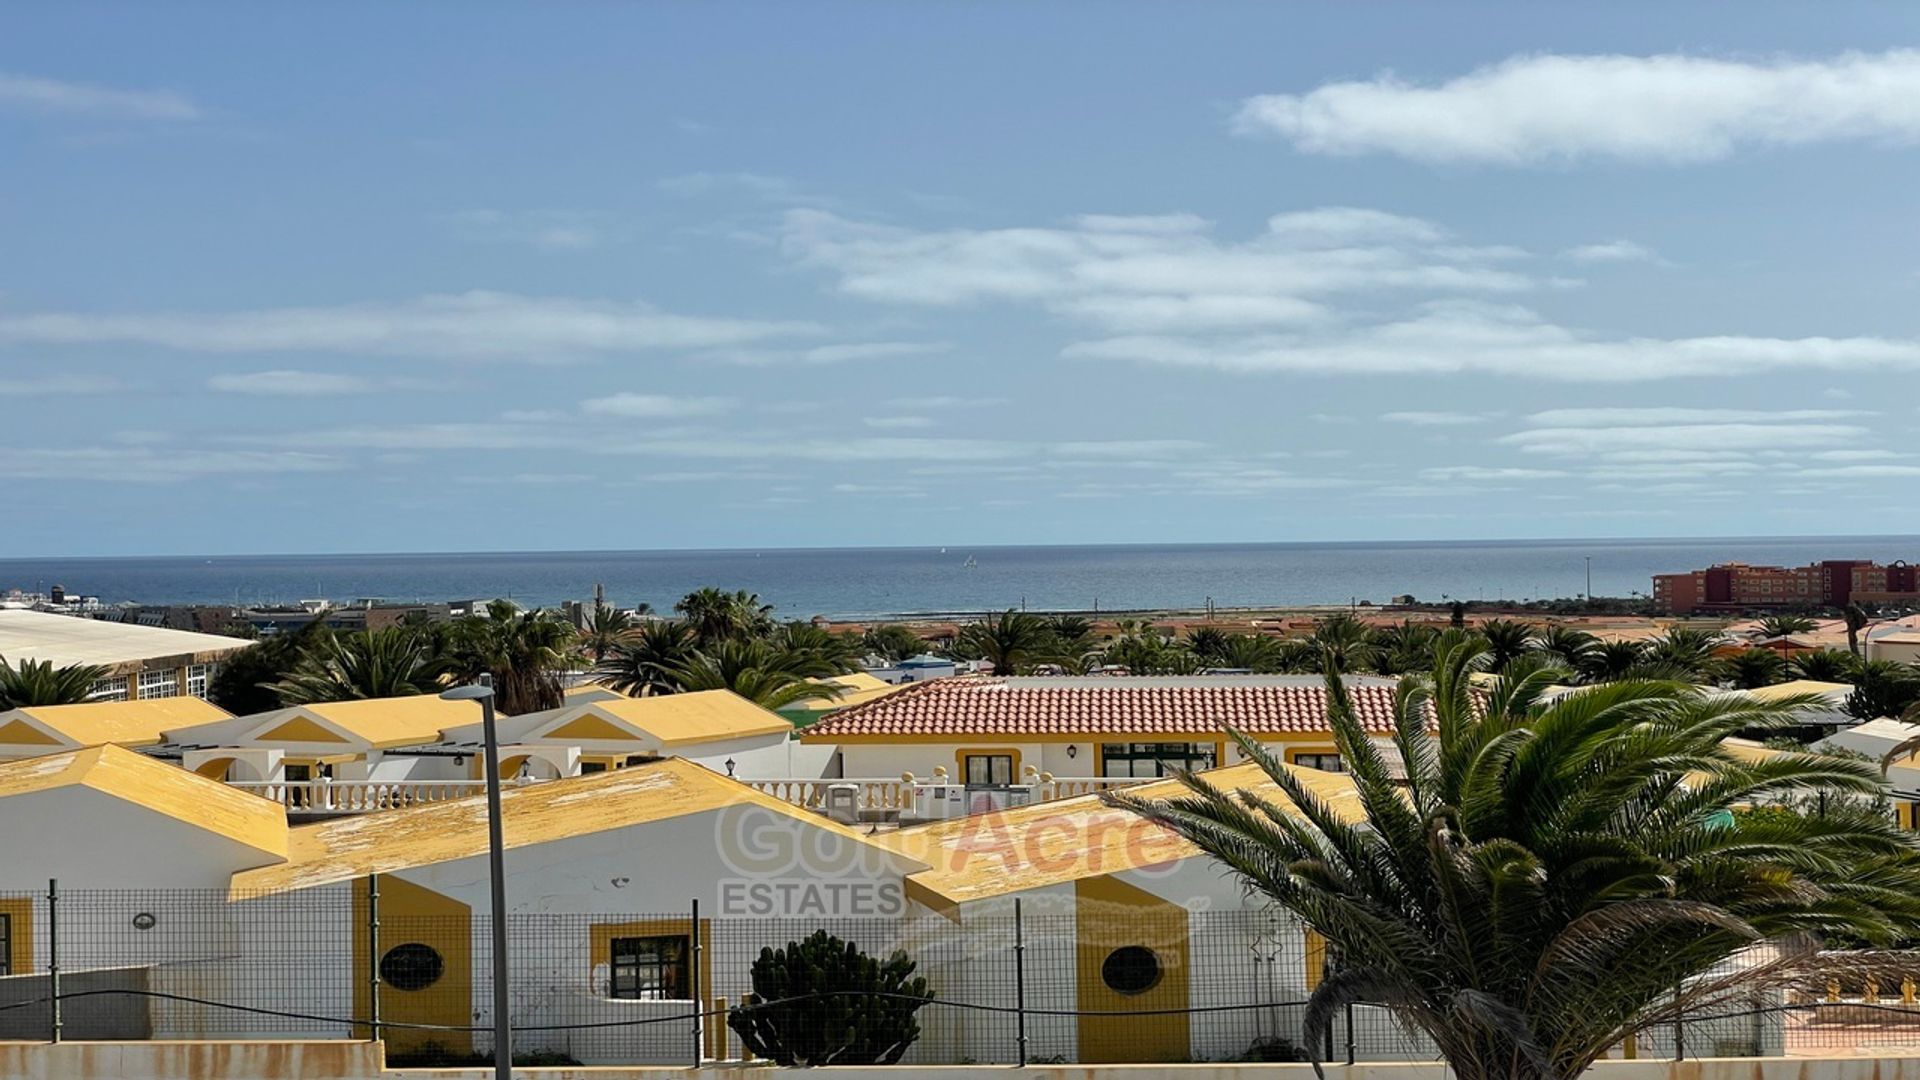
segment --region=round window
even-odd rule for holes
[[[1135,945],[1122,947],[1109,953],[1102,965],[1101,974],[1104,984],[1114,992],[1124,995],[1138,995],[1152,989],[1160,980],[1162,972],[1160,963],[1155,953],[1147,947]]]
[[[395,946],[384,954],[379,965],[379,974],[383,983],[401,991],[416,991],[428,988],[440,979],[444,971],[443,957],[430,946],[418,943],[408,943]]]

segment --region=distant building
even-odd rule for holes
[[[219,661],[254,644],[249,640],[37,611],[0,609],[0,654],[9,664],[24,661],[47,662],[57,668],[78,665],[98,665],[108,669],[93,691],[92,700],[121,701],[181,696],[204,697]]]
[[[1684,573],[1654,575],[1653,596],[1656,608],[1674,614],[1774,608],[1840,607],[1853,603],[1920,602],[1920,569],[1901,560],[1885,566],[1866,560],[1828,560],[1799,567],[1759,566],[1732,562]]]

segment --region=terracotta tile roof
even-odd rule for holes
[[[803,730],[803,742],[900,736],[1033,736],[1217,734],[1229,726],[1254,735],[1327,732],[1325,689],[1317,677],[1199,677],[1187,678],[996,678],[960,677],[931,680],[901,692],[839,712]],[[1356,680],[1350,689],[1361,720],[1370,733],[1391,734],[1394,686],[1387,680]]]

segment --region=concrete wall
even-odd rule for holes
[[[491,1068],[436,1070],[427,1074],[383,1069],[379,1044],[363,1042],[250,1042],[0,1044],[0,1075],[15,1080],[399,1080],[429,1076],[437,1080],[492,1080]],[[1312,1080],[1310,1065],[1216,1064],[1194,1065],[1035,1066],[1017,1070],[999,1066],[918,1066],[799,1069],[712,1067],[695,1070],[680,1068],[542,1068],[536,1074],[543,1080],[999,1080]],[[1610,1061],[1598,1063],[1589,1075],[1595,1080],[1896,1080],[1920,1080],[1920,1056],[1771,1059],[1694,1059],[1686,1061]],[[1448,1071],[1437,1063],[1370,1063],[1352,1066],[1326,1065],[1327,1080],[1448,1080]]]

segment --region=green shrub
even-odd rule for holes
[[[920,1033],[913,1015],[934,998],[924,978],[912,977],[916,965],[900,950],[881,962],[823,930],[779,949],[764,948],[751,968],[752,997],[729,1012],[728,1024],[753,1054],[784,1066],[896,1064]]]

